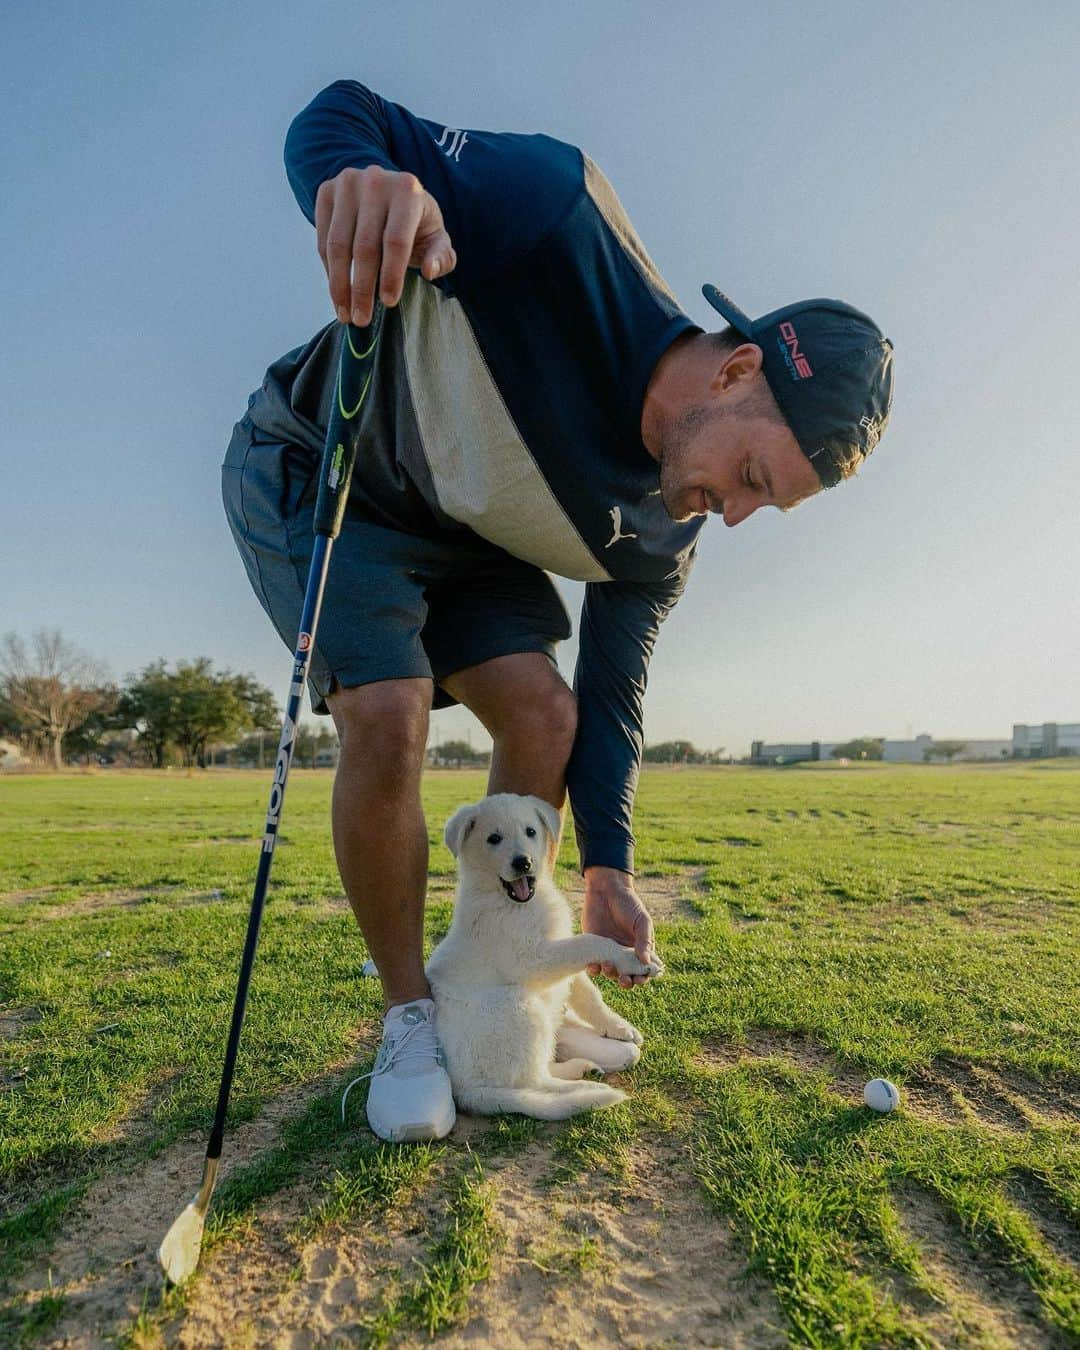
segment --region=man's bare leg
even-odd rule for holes
[[[335,854],[349,901],[382,980],[386,1008],[431,996],[423,966],[423,920],[427,878],[428,836],[420,799],[420,784],[426,744],[432,687],[428,679],[399,679],[334,691],[328,699],[342,748],[333,790],[332,817]]]
[[[444,688],[475,714],[493,737],[494,744],[488,787],[489,793],[506,792],[537,796],[562,810],[566,799],[566,769],[577,727],[576,697],[546,655],[539,653],[520,653],[497,658],[460,671],[443,681]],[[558,852],[558,841],[553,841],[548,858],[553,868]]]

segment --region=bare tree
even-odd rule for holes
[[[0,644],[0,695],[24,731],[37,742],[48,747],[54,768],[61,769],[64,737],[108,705],[115,694],[105,686],[107,676],[100,664],[64,640],[59,631],[41,629],[34,633],[29,650],[16,634],[8,633]]]

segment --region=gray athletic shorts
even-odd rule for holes
[[[348,688],[386,679],[425,677],[433,679],[433,707],[455,704],[439,683],[456,672],[497,657],[520,652],[543,652],[555,663],[555,644],[571,635],[571,622],[560,596],[545,571],[516,558],[467,529],[418,533],[396,527],[366,505],[355,484],[342,530],[334,544],[310,671],[311,704],[314,712],[327,713],[326,696],[336,687]],[[290,652],[295,647],[312,551],[317,463],[307,449],[267,438],[245,415],[235,428],[222,468],[222,492],[227,517],[254,591]]]

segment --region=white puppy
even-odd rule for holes
[[[500,793],[458,810],[445,826],[445,841],[459,863],[459,881],[451,927],[428,961],[427,974],[437,1012],[437,1026],[457,1104],[463,1109],[485,1114],[513,1111],[550,1121],[621,1101],[626,1094],[611,1086],[580,1079],[590,1068],[627,1066],[637,1058],[641,1034],[607,1007],[584,969],[591,963],[610,962],[625,975],[658,975],[662,966],[642,964],[633,951],[608,938],[586,934],[573,936],[570,908],[551,880],[547,853],[561,826],[556,808],[536,797]],[[556,1039],[568,1008],[574,1024],[567,1041],[581,1047],[604,1036],[626,1044],[626,1055],[599,1055],[605,1064],[584,1056],[554,1063]]]

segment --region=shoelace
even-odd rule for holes
[[[382,1041],[373,1070],[358,1077],[348,1084],[343,1095],[341,1106],[342,1123],[344,1124],[347,1098],[353,1087],[366,1079],[389,1072],[393,1068],[411,1060],[435,1059],[437,1063],[443,1063],[443,1056],[432,1025],[429,1021],[415,1022],[399,1037]]]

